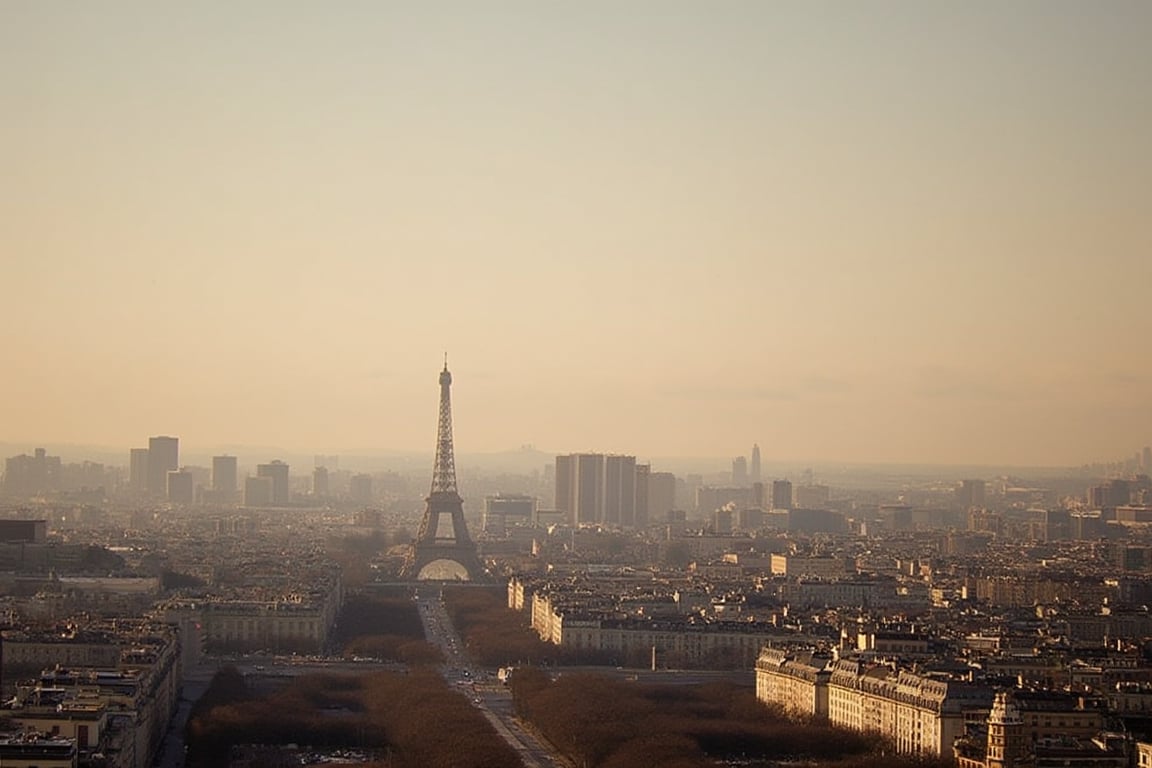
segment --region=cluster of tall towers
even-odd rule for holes
[[[758,483],[762,481],[761,454],[758,444],[753,444],[750,463],[746,457],[740,455],[732,460],[732,484],[736,486],[746,486],[750,484]]]
[[[129,460],[129,486],[134,493],[154,499],[162,499],[179,504],[191,504],[200,501],[231,503],[236,502],[239,489],[238,461],[236,456],[220,455],[212,457],[210,482],[203,469],[181,467],[179,459],[179,438],[170,436],[157,436],[149,438],[148,448],[131,448]],[[243,501],[247,506],[284,506],[290,504],[289,464],[275,459],[269,463],[257,465],[255,477],[244,478]]]
[[[636,526],[637,489],[647,490],[647,482],[638,482],[638,474],[649,472],[648,465],[637,465],[635,456],[587,453],[556,456],[556,509],[565,512],[573,524],[601,524],[629,527]]]
[[[576,453],[557,456],[555,462],[555,508],[570,525],[603,525],[627,528],[646,526],[653,517],[660,519],[674,507],[675,479],[670,473],[652,472],[649,464],[637,463],[635,456],[597,453]]]
[[[168,473],[179,471],[179,441],[177,437],[163,436],[150,437],[148,448],[133,448],[130,452],[130,485],[134,491],[145,493],[150,497],[164,498],[168,497]]]

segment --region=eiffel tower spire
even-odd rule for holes
[[[444,367],[439,377],[440,391],[439,414],[437,444],[431,490],[431,494],[444,493],[457,494],[452,428],[450,390],[452,378],[447,366],[447,356],[446,353]]]

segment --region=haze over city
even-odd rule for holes
[[[1152,283],[1152,54],[1149,3],[815,4],[645,2],[548,5],[529,3],[8,3],[0,4],[0,145],[3,260],[0,407],[5,442],[137,445],[147,435],[178,434],[185,446],[271,445],[308,454],[432,449],[435,377],[448,351],[460,453],[516,449],[618,451],[650,456],[734,456],[758,442],[768,460],[1065,465],[1129,455],[1151,436],[1148,288]]]

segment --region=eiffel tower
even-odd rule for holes
[[[477,552],[476,544],[469,535],[463,514],[462,499],[457,491],[452,431],[450,392],[452,378],[446,363],[439,377],[440,393],[438,435],[431,490],[418,535],[407,555],[402,571],[404,578],[419,579],[429,564],[439,561],[449,561],[457,564],[465,570],[470,581],[483,581],[486,574]],[[450,515],[453,534],[449,537],[437,537],[441,515]]]

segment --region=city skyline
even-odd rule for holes
[[[77,6],[12,1],[0,7],[0,83],[13,117],[0,126],[5,267],[0,412],[4,443],[124,445],[166,433],[207,451],[254,442],[297,453],[425,452],[433,433],[428,387],[445,349],[456,378],[457,449],[466,456],[533,444],[546,451],[730,457],[758,442],[766,465],[787,461],[1068,467],[1141,451],[1152,433],[1152,360],[1144,301],[1152,276],[1152,131],[1150,5],[1025,2],[1006,7],[877,2],[821,8],[638,2],[545,8],[509,2],[425,7],[350,3],[331,9],[291,3]]]

